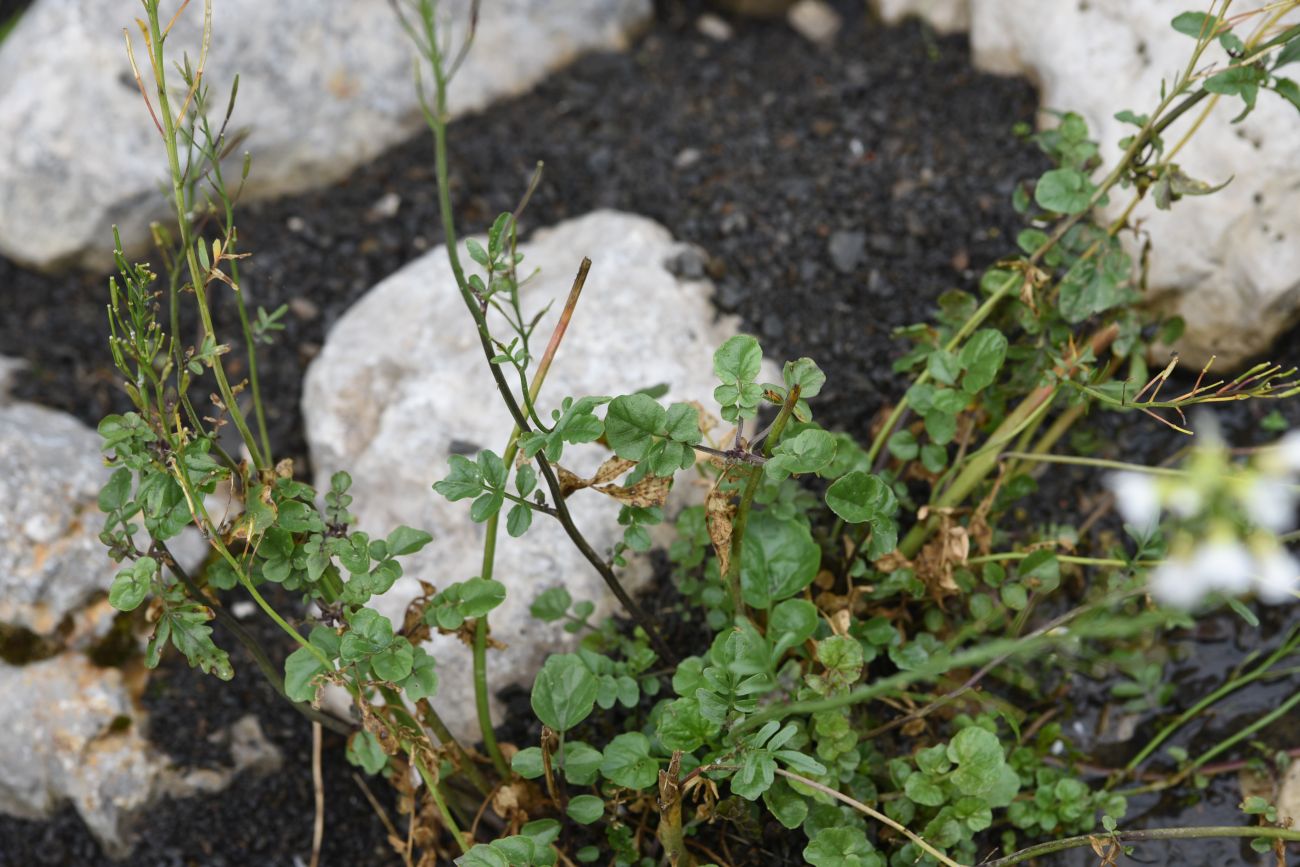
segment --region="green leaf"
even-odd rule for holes
[[[639,461],[646,457],[653,442],[654,435],[665,428],[667,413],[657,401],[643,394],[619,396],[609,403],[605,420],[605,430],[606,440],[617,456],[628,460]]]
[[[511,769],[525,779],[538,779],[545,773],[541,749],[537,747],[528,747],[515,753],[511,760]]]
[[[904,791],[908,798],[921,805],[936,807],[945,803],[947,799],[941,786],[926,774],[922,773],[916,773],[908,777],[905,782]]]
[[[361,767],[369,774],[375,774],[381,771],[387,764],[388,758],[374,734],[366,730],[362,730],[355,733],[349,740],[346,753],[347,760],[353,765]]]
[[[471,507],[470,516],[475,523],[481,523],[486,521],[498,512],[504,503],[504,494],[497,491],[483,494],[475,500]]]
[[[951,775],[951,780],[963,794],[978,797],[987,795],[998,785],[1000,772],[1005,765],[1002,747],[996,735],[978,726],[969,726],[956,734],[949,743],[947,748],[948,758],[959,766]]]
[[[755,381],[761,370],[762,352],[759,343],[754,337],[747,335],[737,335],[726,341],[715,353],[713,358],[715,375],[725,384],[735,384]]]
[[[803,599],[786,599],[773,607],[768,626],[768,637],[777,639],[774,654],[778,654],[789,648],[801,644],[813,635],[819,625],[819,618],[816,607],[813,603]]]
[[[600,769],[602,774],[617,785],[632,789],[645,789],[657,783],[659,766],[657,761],[650,756],[650,743],[648,738],[639,732],[626,732],[615,737],[605,749]]]
[[[138,559],[134,563],[118,572],[112,582],[109,592],[109,601],[111,606],[121,611],[132,611],[140,605],[149,592],[153,579],[158,570],[158,564],[153,558],[145,556]]]
[[[1055,553],[1046,549],[1041,549],[1030,553],[1019,565],[1018,573],[1021,579],[1040,592],[1052,592],[1059,586],[1060,572],[1059,562]]]
[[[937,349],[928,356],[927,363],[927,370],[935,380],[946,385],[954,385],[961,372],[962,364],[957,356],[942,349]]]
[[[1290,79],[1278,77],[1274,81],[1273,89],[1281,96],[1298,109],[1300,109],[1300,86]],[[1289,47],[1298,49],[1296,53],[1300,56],[1300,39],[1298,39]]]
[[[826,502],[833,512],[848,523],[860,523],[877,521],[894,515],[898,507],[897,500],[891,488],[876,475],[857,470],[846,475],[831,485],[826,492]]]
[[[796,384],[800,386],[800,399],[806,399],[814,397],[819,394],[826,380],[826,376],[811,358],[802,357],[794,361],[786,362],[783,368],[783,380],[787,389],[792,388]]]
[[[420,647],[415,647],[411,671],[409,675],[401,685],[403,691],[407,698],[414,702],[431,697],[436,694],[438,683],[435,659]]]
[[[1070,168],[1059,168],[1045,172],[1040,178],[1035,190],[1035,200],[1038,205],[1046,210],[1069,215],[1078,214],[1087,209],[1090,198],[1096,188],[1083,172]]]
[[[390,644],[370,657],[371,667],[376,676],[383,680],[393,683],[398,683],[406,679],[412,672],[414,660],[414,650],[408,639],[397,635]]]
[[[343,635],[340,645],[340,656],[345,663],[357,662],[389,646],[395,638],[391,622],[385,617],[373,609],[363,608],[353,614],[349,619],[350,629]]]
[[[463,455],[453,454],[449,459],[451,470],[448,476],[433,486],[435,491],[452,501],[478,496],[483,490],[483,482],[478,464]]]
[[[974,395],[991,385],[1000,370],[1005,358],[1008,346],[1007,338],[997,329],[988,328],[976,331],[962,348],[960,355],[961,366],[966,370],[962,383],[962,389],[968,394]]]
[[[890,452],[895,458],[905,461],[914,459],[918,456],[919,450],[918,442],[914,434],[905,429],[900,429],[892,434],[887,442],[887,446]]]
[[[309,702],[314,700],[317,689],[313,679],[325,671],[326,667],[310,649],[303,647],[293,652],[286,658],[284,686],[285,694],[292,700],[298,702]]]
[[[807,800],[793,789],[783,777],[775,780],[771,786],[763,793],[763,801],[770,811],[784,827],[792,830],[799,827],[807,817],[809,809]]]
[[[816,833],[803,851],[804,860],[814,867],[885,867],[885,860],[877,853],[860,827],[825,827]]]
[[[594,708],[598,685],[595,677],[576,654],[554,654],[547,658],[532,687],[531,704],[534,711],[541,721],[555,731],[562,732],[569,730],[588,717]]]
[[[692,752],[713,738],[719,730],[719,726],[701,714],[699,701],[693,695],[664,703],[656,725],[656,736],[665,749]]]
[[[742,593],[746,602],[757,608],[765,608],[773,603],[797,594],[812,583],[820,564],[820,548],[813,539],[808,528],[798,521],[781,519],[766,511],[750,516],[748,530],[743,541],[741,572]]]
[[[514,504],[507,514],[507,532],[513,538],[518,538],[525,534],[532,524],[532,510],[529,506],[522,504]]]
[[[1016,611],[1024,610],[1028,604],[1028,594],[1023,585],[1016,583],[1008,583],[1001,587],[999,593],[1001,601],[1006,607]]]
[[[530,606],[530,612],[532,616],[546,622],[551,622],[563,618],[573,602],[571,596],[565,587],[559,586],[543,591]]]
[[[129,499],[131,491],[133,475],[130,469],[122,467],[114,471],[105,485],[101,488],[98,498],[99,509],[104,512],[111,512],[122,507]]]
[[[432,541],[432,535],[424,531],[415,529],[405,526],[399,526],[388,535],[387,540],[388,556],[402,556],[414,553],[420,550]]]
[[[505,600],[506,590],[505,585],[494,579],[485,579],[475,577],[461,583],[458,610],[466,618],[482,617],[500,605]]]
[[[685,403],[674,403],[668,408],[663,432],[668,438],[676,442],[688,444],[700,443],[702,436],[699,426],[698,410],[692,405]]]
[[[764,467],[768,477],[775,481],[780,481],[793,474],[815,473],[821,471],[834,460],[836,448],[835,438],[826,431],[814,428],[803,429],[797,436],[790,439],[783,439],[776,447]]]
[[[456,867],[511,867],[511,863],[507,855],[498,848],[494,848],[488,844],[475,844],[468,852],[454,860]]]
[[[933,473],[940,473],[946,467],[948,455],[946,447],[932,442],[924,445],[921,449],[921,462],[925,469]]]
[[[566,740],[563,745],[562,754],[562,767],[565,778],[571,783],[582,786],[593,784],[597,776],[603,757],[600,751],[581,741]]]
[[[471,259],[483,267],[487,267],[490,261],[486,251],[478,240],[471,238],[466,240],[466,248]]]
[[[766,749],[744,753],[740,768],[731,779],[731,789],[734,794],[751,801],[756,800],[771,786],[775,778],[776,761]]]
[[[604,812],[604,802],[595,795],[577,795],[571,799],[566,809],[566,815],[581,825],[589,825],[602,817]]]
[[[1195,39],[1209,38],[1222,20],[1217,17],[1208,15],[1205,12],[1182,12],[1171,20],[1171,25],[1174,30]]]

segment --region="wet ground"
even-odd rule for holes
[[[1007,251],[1019,221],[1009,205],[1012,186],[1046,167],[1034,148],[1013,138],[1012,125],[1034,119],[1035,94],[1025,82],[976,74],[962,38],[939,38],[916,24],[888,30],[863,15],[859,2],[837,2],[846,23],[833,48],[813,46],[780,23],[733,21],[734,37],[718,43],[695,31],[698,3],[665,0],[650,31],[627,54],[587,57],[524,96],[452,125],[453,194],[463,230],[483,230],[497,212],[512,208],[538,159],[547,168],[524,222],[527,230],[608,206],[651,216],[705,251],[719,309],[737,313],[773,357],[813,356],[830,376],[819,402],[819,419],[863,437],[872,417],[904,387],[889,367],[901,348],[890,336],[893,328],[927,318],[935,298],[949,287],[970,286],[982,269]],[[244,286],[256,306],[291,305],[287,331],[265,357],[262,368],[276,453],[306,463],[298,404],[302,374],[334,321],[373,284],[438,243],[430,141],[421,135],[326,191],[241,208]],[[251,710],[286,757],[284,769],[272,777],[243,779],[223,795],[161,804],[130,864],[305,864],[312,821],[309,727],[275,698],[227,636],[239,674],[232,685],[202,678],[171,655],[144,700],[157,721],[153,736],[182,766],[221,760],[205,737]],[[125,408],[104,342],[105,275],[46,277],[0,262],[6,312],[0,323],[0,352],[30,363],[17,395],[71,412],[92,426],[107,412]],[[326,863],[393,864],[383,827],[365,801],[338,746],[326,738]],[[0,864],[108,864],[70,809],[48,824],[0,819]],[[1101,422],[1109,454],[1159,460],[1177,440],[1139,415]],[[1222,643],[1188,651],[1185,693],[1190,702],[1205,690],[1200,681],[1232,655],[1251,649],[1254,631],[1225,627]],[[1162,803],[1150,822],[1236,822],[1235,794],[1226,790],[1192,808]],[[1205,862],[1205,843],[1179,861],[1175,850],[1148,850],[1155,863],[1255,864],[1253,854],[1232,842]],[[1078,487],[1096,484],[1082,472],[1054,473],[1041,498],[1047,510],[1073,510]],[[1257,422],[1270,407],[1252,406],[1230,413],[1229,427],[1243,444],[1263,436]],[[1277,699],[1275,687],[1232,698],[1234,713],[1259,713]],[[395,216],[380,216],[372,208],[389,194],[401,198]],[[1285,336],[1283,360],[1300,358],[1300,338]],[[1079,683],[1085,705],[1105,687]],[[781,864],[781,852],[755,850],[757,860]],[[377,784],[373,790],[391,808],[391,797]]]

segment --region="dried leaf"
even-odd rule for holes
[[[636,465],[635,461],[625,459],[614,456],[603,462],[588,484],[594,486],[608,483],[622,475]]]
[[[566,498],[573,492],[590,486],[591,482],[583,479],[576,474],[556,464],[555,468],[558,480],[560,484],[560,493],[562,498]]]
[[[614,485],[598,485],[595,489],[629,506],[640,507],[661,506],[665,503],[671,489],[672,479],[666,477],[648,476],[629,487]]]
[[[712,414],[699,401],[688,401],[687,404],[695,408],[697,412],[698,425],[702,435],[708,437],[709,433],[720,425],[720,420]]]
[[[719,562],[720,573],[725,576],[728,570],[735,506],[731,503],[732,491],[722,489],[720,485],[715,485],[705,500],[706,518],[707,529]]]

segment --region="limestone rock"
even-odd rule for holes
[[[0,623],[19,626],[45,637],[51,635],[65,617],[84,605],[97,593],[106,592],[116,569],[98,537],[104,519],[97,506],[98,490],[108,476],[100,455],[99,436],[69,415],[24,403],[0,406]]]
[[[136,5],[84,0],[37,0],[0,47],[0,255],[43,269],[71,262],[99,268],[111,263],[111,225],[118,224],[129,247],[148,243],[148,223],[165,215],[166,203],[159,189],[166,173],[166,158],[131,71],[123,42],[123,27],[130,27],[140,64],[146,65],[144,49],[131,20],[141,12]],[[223,112],[230,83],[238,72],[240,84],[234,125],[252,131],[245,145],[255,160],[245,195],[269,196],[332,183],[424,126],[413,83],[413,47],[386,0],[279,0],[224,0],[213,5],[213,37],[205,81],[212,82],[214,111]],[[501,0],[483,6],[475,44],[452,84],[451,101],[456,114],[481,109],[497,99],[520,93],[585,51],[619,49],[651,17],[652,0],[570,0],[558,6],[545,0]],[[201,4],[195,4],[167,38],[172,61],[198,56]],[[470,0],[446,0],[440,5],[457,35],[464,32]],[[178,0],[164,0],[164,21],[178,7]]]
[[[447,474],[449,454],[488,448],[500,453],[513,424],[496,393],[469,316],[451,278],[444,248],[439,247],[376,286],[337,323],[306,377],[303,402],[306,431],[318,485],[326,488],[331,473],[345,468],[354,478],[352,506],[362,529],[383,535],[402,523],[434,533],[434,543],[408,560],[405,575],[375,607],[398,622],[422,578],[441,588],[480,574],[483,527],[470,522],[467,502],[449,503],[430,488]],[[698,400],[712,405],[712,352],[734,332],[734,320],[715,318],[708,281],[677,279],[663,264],[683,251],[664,228],[645,218],[605,210],[538,232],[522,247],[524,273],[541,272],[522,292],[526,309],[536,311],[550,299],[558,301],[534,339],[534,351],[541,353],[582,255],[594,260],[584,293],[540,398],[544,418],[564,395],[614,395],[661,383],[670,385],[668,400]],[[575,600],[597,601],[597,620],[616,609],[601,579],[574,548],[557,523],[540,516],[523,539],[499,538],[495,576],[508,587],[506,602],[491,614],[492,636],[509,648],[489,653],[489,681],[495,691],[513,683],[526,686],[549,653],[572,648],[575,639],[556,625],[532,620],[527,608],[542,590],[564,584]],[[434,704],[455,733],[477,741],[469,650],[454,637],[435,637],[429,649],[438,661],[440,688]],[[605,553],[621,536],[616,506],[593,491],[580,491],[568,500],[575,521],[598,552]],[[607,454],[598,445],[565,448],[564,466],[589,474]],[[632,586],[645,576],[629,569]]]
[[[1148,198],[1133,215],[1152,244],[1148,285],[1153,300],[1182,315],[1188,326],[1178,348],[1189,363],[1199,364],[1214,354],[1222,370],[1268,350],[1272,341],[1300,318],[1300,112],[1272,93],[1260,93],[1256,110],[1240,124],[1229,123],[1242,110],[1239,98],[1224,98],[1178,157],[1181,167],[1192,177],[1216,184],[1233,177],[1228,187],[1211,196],[1185,198],[1168,211],[1157,211]],[[1091,0],[1087,3],[1046,3],[1028,0],[874,0],[888,20],[906,11],[927,14],[938,29],[960,22],[959,9],[968,6],[975,66],[992,73],[1025,75],[1039,83],[1044,107],[1079,112],[1086,120],[1109,166],[1120,156],[1116,142],[1134,129],[1113,118],[1122,108],[1144,113],[1159,99],[1161,80],[1169,81],[1185,67],[1194,41],[1170,28],[1170,21],[1188,6],[1179,0],[1133,3],[1122,0]],[[1199,114],[1198,108],[1165,132],[1167,142],[1177,141]],[[1128,195],[1120,192],[1101,210],[1105,218],[1115,218],[1127,204]],[[1262,0],[1234,4],[1234,15],[1261,7]],[[1227,61],[1216,44],[1201,61]],[[1300,14],[1290,13],[1278,27],[1300,24]]]
[[[871,5],[886,24],[895,25],[908,16],[922,16],[938,33],[945,34],[967,31],[970,27],[970,5],[973,0],[870,0]]]
[[[121,857],[129,850],[129,815],[147,805],[164,763],[153,755],[140,730],[140,722],[120,670],[97,668],[79,654],[67,654],[18,668],[0,663],[0,729],[7,735],[0,742],[0,810],[31,819],[50,815],[64,800],[70,801],[109,854]]]

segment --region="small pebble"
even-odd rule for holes
[[[680,151],[674,159],[674,167],[678,169],[686,169],[698,163],[702,156],[701,152],[697,148],[687,147]]]
[[[828,250],[832,263],[836,270],[843,274],[852,273],[865,258],[865,252],[866,238],[864,233],[859,231],[837,231],[831,234],[828,245]]]
[[[787,12],[787,20],[791,27],[802,36],[812,42],[819,44],[826,44],[832,42],[840,29],[842,22],[838,13],[822,0],[800,0]]]
[[[401,197],[396,193],[390,191],[374,202],[366,212],[366,219],[371,222],[375,222],[386,219],[390,219],[397,215],[401,202]]]
[[[733,31],[730,25],[720,17],[711,13],[706,13],[699,16],[696,22],[696,28],[698,32],[710,39],[719,42],[727,41],[732,37]]]

